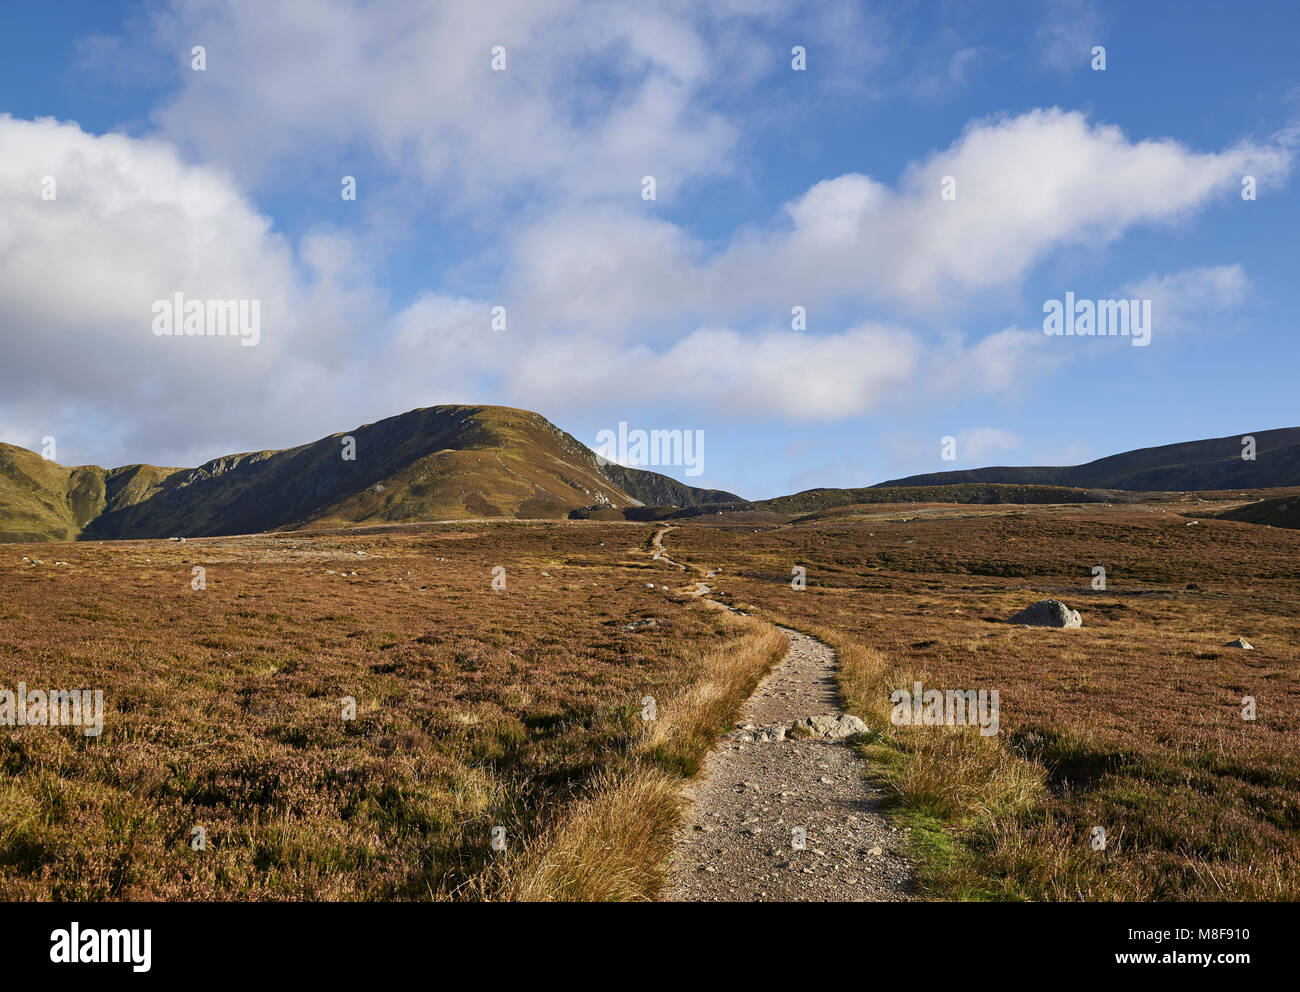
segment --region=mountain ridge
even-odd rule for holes
[[[733,494],[696,489],[657,473],[604,464],[594,452],[538,414],[505,406],[446,405],[420,408],[290,448],[225,454],[190,469],[134,464],[107,469],[94,465],[63,467],[17,445],[0,444],[0,540],[86,540],[228,535],[313,526],[483,517],[558,518],[587,506],[628,507],[667,495],[685,506],[699,501],[740,499]],[[345,458],[350,437],[354,458]]]
[[[947,503],[1124,501],[1126,493],[1226,491],[1300,486],[1300,427],[1135,449],[1076,466],[993,467],[912,476],[858,488],[823,488],[751,502],[726,491],[698,489],[661,474],[609,462],[540,415],[516,408],[486,405],[445,405],[419,408],[291,448],[228,453],[187,469],[137,463],[106,469],[95,465],[61,466],[19,446],[0,443],[0,542],[216,536],[307,528],[482,518],[551,519],[582,517],[645,519],[743,513],[796,516],[862,503],[936,500]],[[1241,459],[1245,437],[1254,437],[1255,459]]]
[[[1156,492],[1201,491],[1270,488],[1300,484],[1300,426],[1134,449],[1073,466],[998,466],[913,475],[876,484],[872,488],[972,484],[1049,485],[1075,488]],[[1244,438],[1255,439],[1255,459],[1243,460]]]

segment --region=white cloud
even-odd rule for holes
[[[13,329],[0,346],[5,421],[31,425],[8,440],[34,445],[46,431],[59,437],[60,456],[75,461],[192,463],[233,449],[295,443],[368,419],[435,402],[501,400],[549,412],[634,403],[672,403],[735,417],[791,422],[832,422],[905,401],[939,367],[998,367],[1002,345],[951,346],[935,353],[909,329],[873,323],[819,333],[706,326],[657,346],[562,323],[541,288],[532,287],[543,305],[508,309],[508,331],[490,330],[490,301],[427,294],[395,315],[389,312],[358,245],[340,233],[320,230],[291,246],[220,171],[185,165],[165,142],[86,134],[73,124],[0,118],[0,245],[0,322]],[[246,349],[230,338],[159,338],[152,333],[152,303],[178,291],[190,298],[244,298],[264,301],[261,345]],[[571,262],[586,256],[589,268],[567,274],[592,288],[589,318],[628,318],[600,309],[616,288],[600,270],[601,251],[582,251],[580,234]],[[671,225],[651,224],[645,229],[665,239],[681,259],[691,248]],[[635,304],[644,316],[666,292],[660,283]],[[49,203],[38,195],[44,175],[56,177],[59,198]],[[816,196],[804,201],[804,222],[818,224]]]
[[[1242,143],[1218,152],[1196,152],[1172,140],[1129,141],[1117,127],[1091,123],[1080,113],[1049,109],[975,123],[950,147],[910,167],[895,188],[862,174],[848,174],[819,182],[786,206],[791,226],[759,232],[744,228],[716,252],[678,227],[639,210],[606,207],[597,212],[560,212],[532,226],[518,238],[512,271],[514,295],[554,321],[598,324],[614,335],[647,319],[694,318],[721,323],[846,299],[919,311],[954,305],[969,306],[973,296],[1012,289],[1051,251],[1077,246],[1099,247],[1112,243],[1136,226],[1173,224],[1233,189],[1246,172],[1272,183],[1288,173],[1293,155],[1288,145]],[[947,175],[956,179],[957,200],[940,199],[941,180]]]
[[[236,437],[266,437],[300,422],[301,401],[319,387],[321,366],[345,366],[357,332],[374,315],[374,295],[365,283],[349,283],[346,241],[325,233],[306,239],[298,256],[221,172],[186,165],[166,143],[86,134],[74,124],[0,116],[0,327],[0,389],[7,419],[31,425],[13,442],[32,442],[46,431],[58,437],[60,456],[84,461],[141,454],[196,455]],[[153,302],[180,292],[188,298],[261,300],[261,344],[251,348],[230,337],[158,337],[152,332]],[[41,199],[43,177],[55,179],[55,200]]]
[[[956,390],[963,386],[987,394],[1004,394],[1038,382],[1069,360],[1067,354],[1050,346],[1051,340],[1039,330],[1009,328],[988,335],[965,351],[959,350],[950,360],[945,378],[945,389]]]
[[[680,4],[657,8],[586,4],[575,0],[439,0],[396,0],[378,5],[357,0],[322,0],[311,4],[274,0],[242,5],[210,0],[173,0],[167,14],[156,19],[156,42],[188,64],[191,45],[206,46],[207,71],[180,70],[178,92],[153,115],[162,133],[207,161],[223,163],[247,182],[257,182],[307,156],[329,156],[354,143],[439,193],[441,203],[480,207],[501,197],[550,200],[558,196],[638,195],[642,175],[655,174],[661,199],[695,177],[729,171],[737,130],[724,116],[704,105],[700,91],[726,71],[724,51],[705,44],[706,21],[753,15],[743,9],[708,13]],[[493,47],[505,48],[506,71],[491,70]]]
[[[818,337],[791,331],[743,334],[731,329],[700,328],[658,353],[643,345],[622,346],[597,337],[581,335],[552,340],[531,349],[507,370],[505,383],[510,395],[522,397],[539,409],[566,409],[577,403],[597,405],[668,403],[767,422],[835,421],[863,413],[899,396],[918,373],[922,346],[908,331],[885,326],[865,325]]]
[[[974,463],[985,464],[991,459],[1003,453],[1016,450],[1023,444],[1021,438],[1013,432],[999,428],[983,426],[961,431],[955,436],[957,458],[961,463],[970,464]]]
[[[1067,72],[1090,68],[1091,50],[1095,45],[1106,43],[1102,35],[1102,18],[1092,0],[1052,0],[1047,4],[1045,13],[1037,28],[1036,37],[1041,64],[1058,71]]]
[[[430,293],[395,314],[376,285],[373,254],[349,235],[321,228],[291,244],[223,170],[188,165],[167,142],[85,134],[76,124],[0,118],[0,323],[12,330],[0,344],[0,418],[24,430],[5,439],[34,446],[45,432],[59,436],[60,456],[71,460],[192,462],[237,448],[297,443],[359,422],[434,402],[505,402],[552,413],[635,404],[667,404],[749,420],[825,423],[916,403],[946,403],[961,395],[1011,393],[1062,362],[1038,332],[1011,327],[980,338],[954,330],[933,341],[909,320],[829,320],[832,303],[851,301],[840,312],[915,310],[1017,284],[1041,257],[1060,246],[1113,241],[1134,225],[1174,222],[1236,184],[1244,170],[1272,182],[1291,167],[1287,147],[1246,144],[1203,154],[1169,141],[1133,141],[1078,114],[1045,110],[974,124],[951,147],[909,168],[895,186],[855,173],[820,182],[789,203],[785,222],[766,231],[742,229],[716,249],[649,210],[596,204],[560,209],[513,234],[499,300]],[[150,333],[151,303],[181,290],[189,297],[262,299],[262,345],[245,349],[228,339],[160,339]],[[1224,265],[1153,278],[1142,285],[1190,312],[1229,305],[1246,291],[1240,267]],[[703,74],[698,52],[684,41],[638,92],[650,100]],[[490,307],[508,307],[509,331],[490,330]],[[809,330],[789,330],[793,305],[809,307]],[[958,178],[958,201],[941,201],[938,178]],[[41,177],[56,176],[58,200],[40,199]],[[209,65],[220,64],[219,45],[209,47]]]
[[[1202,329],[1211,321],[1219,322],[1228,313],[1245,303],[1251,285],[1241,264],[1216,266],[1196,267],[1165,275],[1153,274],[1123,287],[1123,298],[1152,301],[1154,333]]]

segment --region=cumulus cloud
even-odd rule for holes
[[[1136,140],[1083,114],[1052,108],[972,122],[952,143],[891,176],[833,175],[795,195],[777,215],[707,240],[666,211],[683,184],[734,171],[745,139],[725,92],[788,66],[788,46],[754,41],[759,27],[794,24],[820,70],[879,61],[885,28],[850,2],[819,5],[807,16],[773,0],[733,0],[705,6],[677,0],[649,9],[565,0],[415,2],[174,0],[151,22],[154,41],[175,58],[176,86],[153,112],[153,137],[87,134],[73,122],[0,120],[0,321],[10,331],[0,343],[4,438],[35,446],[43,433],[59,434],[61,458],[192,462],[242,446],[295,443],[365,420],[433,402],[504,402],[554,412],[629,403],[673,404],[742,419],[825,424],[897,405],[1011,392],[1065,360],[1036,330],[963,328],[956,307],[1013,290],[1055,250],[1109,245],[1137,226],[1176,223],[1251,173],[1266,187],[1291,169],[1293,141],[1248,142],[1203,152],[1170,140]],[[314,168],[347,173],[353,153],[382,164],[412,225],[425,220],[407,201],[475,216],[511,215],[498,231],[503,279],[488,289],[437,288],[394,310],[382,288],[385,259],[354,235],[324,227],[288,239],[249,196],[264,179]],[[151,304],[181,290],[187,297],[262,301],[262,343],[251,349],[229,339],[159,339],[150,332]],[[1149,278],[1134,287],[1174,315],[1229,307],[1247,290],[1239,267],[1220,266]],[[361,176],[369,210],[393,210],[379,177]],[[644,204],[637,194],[642,175],[655,174],[663,203]],[[949,83],[959,81],[973,50],[956,47]],[[507,305],[509,330],[491,330],[490,308]],[[188,69],[193,44],[206,46],[207,71]],[[791,307],[808,308],[808,330],[790,329]],[[505,47],[508,71],[491,71],[491,48]],[[56,178],[57,200],[39,198],[43,176]],[[939,197],[943,177],[956,179],[956,201]],[[116,50],[102,38],[88,52]]]
[[[899,395],[918,373],[923,345],[907,330],[879,325],[864,325],[817,337],[791,331],[748,334],[725,328],[699,328],[660,352],[643,345],[621,346],[597,337],[575,336],[534,349],[507,371],[505,384],[511,394],[527,397],[541,409],[563,409],[575,402],[613,404],[665,402],[767,422],[834,421],[864,413]]]
[[[1014,288],[1054,249],[1111,244],[1136,226],[1174,224],[1233,188],[1247,172],[1270,184],[1289,173],[1293,156],[1289,143],[1243,143],[1215,152],[1198,152],[1172,140],[1130,141],[1118,127],[1090,122],[1083,113],[1046,109],[973,123],[952,146],[907,169],[896,187],[866,175],[848,174],[819,182],[786,205],[787,223],[759,233],[745,228],[716,252],[672,223],[624,208],[607,207],[581,215],[565,212],[534,224],[516,243],[513,292],[559,320],[602,324],[614,332],[649,314],[661,320],[675,314],[724,321],[844,299],[917,310],[970,303],[972,295]],[[957,199],[944,201],[939,194],[944,176],[956,179]]]
[[[356,330],[372,316],[376,301],[370,286],[349,284],[348,248],[343,240],[323,233],[305,240],[297,253],[222,173],[182,163],[174,148],[163,142],[87,134],[74,124],[48,120],[24,121],[0,115],[0,324],[7,330],[0,344],[0,384],[7,418],[31,426],[10,441],[34,443],[33,433],[56,435],[61,456],[86,460],[136,449],[181,456],[213,451],[206,445],[296,421],[302,399],[316,388],[320,363],[344,362]],[[244,347],[232,337],[158,337],[152,331],[154,300],[171,300],[178,291],[188,299],[241,299],[261,301],[260,346]],[[46,176],[53,180],[54,199],[41,198]]]
[[[661,6],[590,5],[574,0],[527,0],[364,3],[360,0],[234,4],[212,0],[175,0],[155,22],[155,42],[188,63],[190,47],[200,43],[207,51],[207,71],[180,71],[180,88],[153,116],[162,133],[207,161],[220,162],[253,184],[309,153],[335,155],[338,148],[358,145],[462,207],[480,207],[493,200],[636,194],[643,174],[655,174],[661,196],[670,196],[683,181],[728,170],[738,129],[700,98],[701,88],[727,69],[726,49],[705,43],[710,21],[764,16],[763,5],[737,4],[708,13],[679,4]],[[505,49],[505,71],[492,71],[493,48]]]
[[[187,164],[167,141],[86,134],[76,124],[0,118],[0,320],[19,331],[5,338],[1,377],[7,422],[28,425],[17,442],[60,430],[82,458],[194,460],[227,450],[232,442],[290,444],[365,419],[432,402],[494,399],[553,412],[620,402],[674,402],[731,416],[801,422],[844,419],[915,398],[1004,393],[1062,361],[1037,332],[1011,327],[980,338],[956,331],[933,341],[906,323],[817,321],[817,303],[846,297],[921,307],[949,285],[968,293],[1020,279],[1037,258],[1059,245],[1116,238],[1134,224],[1168,222],[1203,204],[1247,167],[1266,179],[1284,174],[1291,160],[1282,147],[1246,145],[1200,154],[1171,142],[1130,142],[1115,128],[1090,124],[1082,115],[1050,110],[976,124],[948,149],[909,169],[896,187],[853,173],[819,183],[789,203],[785,229],[739,233],[715,252],[672,222],[602,204],[558,213],[517,233],[501,298],[509,305],[509,332],[490,330],[491,301],[430,292],[394,314],[375,282],[372,257],[347,234],[320,228],[290,244],[225,171]],[[151,304],[178,291],[190,298],[259,299],[263,305],[262,345],[243,349],[230,339],[159,339],[150,332]],[[1224,265],[1150,279],[1138,288],[1186,312],[1230,304],[1246,291],[1242,270]],[[791,304],[813,307],[808,331],[789,330]],[[958,176],[958,201],[939,200],[938,177]],[[57,180],[56,201],[38,195],[45,175]],[[673,72],[691,75],[689,58]]]
[[[989,334],[967,349],[958,349],[950,358],[943,381],[946,390],[955,390],[964,385],[986,395],[1013,393],[1019,386],[1052,373],[1068,360],[1068,355],[1058,349],[1051,349],[1051,340],[1039,330],[1025,330],[1013,327]]]
[[[83,46],[85,61],[101,66],[133,61],[122,55],[143,43],[172,60],[178,89],[151,115],[160,133],[203,161],[220,163],[253,187],[310,158],[328,161],[344,149],[370,155],[437,195],[437,205],[475,212],[557,200],[636,196],[642,175],[656,176],[659,198],[671,201],[683,184],[736,168],[741,128],[732,116],[735,94],[788,67],[793,39],[811,48],[817,71],[805,74],[809,90],[855,88],[885,61],[884,21],[854,0],[663,0],[654,4],[593,3],[588,0],[385,0],[258,1],[168,0],[145,36],[129,43],[99,37]],[[207,51],[207,70],[189,71],[190,52],[197,43]],[[506,71],[492,71],[492,50],[505,49]],[[769,32],[779,33],[784,43],[773,46]]]
[[[429,293],[396,313],[389,311],[356,244],[339,232],[316,231],[295,245],[280,236],[222,172],[188,165],[164,142],[87,134],[73,124],[0,118],[0,253],[0,321],[13,330],[0,345],[6,423],[19,425],[7,439],[35,446],[46,431],[59,438],[61,457],[75,461],[192,463],[238,447],[293,443],[368,419],[427,403],[497,399],[550,412],[632,403],[670,403],[725,415],[778,422],[827,422],[853,417],[903,399],[935,368],[987,367],[990,389],[1012,346],[996,338],[968,349],[958,344],[934,352],[909,328],[872,322],[820,333],[705,326],[659,345],[566,327],[553,316],[554,302],[534,312],[511,310],[506,332],[492,331],[490,301]],[[263,305],[261,344],[247,349],[231,338],[165,338],[152,334],[152,304],[179,291],[191,299],[259,299]],[[56,180],[56,200],[40,198],[43,177]]]

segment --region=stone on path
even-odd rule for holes
[[[796,721],[791,729],[801,728],[809,733],[809,736],[835,740],[840,740],[859,734],[866,734],[869,730],[860,718],[847,714],[825,714]]]

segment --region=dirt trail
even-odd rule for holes
[[[911,867],[897,852],[904,835],[891,830],[880,813],[880,798],[865,779],[865,763],[856,750],[843,741],[807,738],[761,741],[762,734],[742,731],[724,738],[706,758],[699,776],[687,788],[692,806],[679,833],[662,899],[669,901],[893,901],[910,898]],[[840,713],[835,682],[836,655],[829,646],[805,634],[779,627],[791,643],[787,655],[759,685],[742,710],[740,724],[760,728],[789,724],[805,717]],[[667,558],[662,542],[665,528],[651,541],[657,557],[686,570],[684,565]]]
[[[651,542],[652,558],[658,561],[663,561],[675,567],[684,571],[688,570],[686,565],[675,561],[668,557],[663,542],[664,535],[674,528],[670,527],[661,527],[654,535]]]

